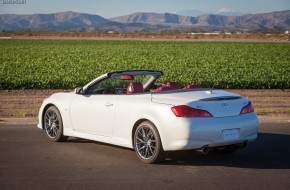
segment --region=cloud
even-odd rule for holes
[[[224,7],[219,9],[215,12],[217,13],[221,13],[230,12],[236,12],[236,11],[232,9],[227,7]]]

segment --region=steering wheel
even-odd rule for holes
[[[119,93],[115,88],[111,87],[104,89],[103,94],[119,94]]]

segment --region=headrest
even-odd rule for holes
[[[143,93],[144,91],[142,83],[138,82],[133,82],[129,84],[127,88],[127,94],[139,93]]]
[[[181,87],[179,83],[177,82],[168,82],[167,81],[166,86],[170,87],[174,89],[181,89]]]

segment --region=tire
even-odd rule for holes
[[[136,130],[134,136],[134,145],[135,151],[139,159],[143,162],[149,164],[153,164],[163,162],[165,159],[165,153],[163,149],[160,137],[158,132],[154,124],[148,121],[145,121],[140,124],[139,125]]]
[[[230,154],[236,152],[238,149],[239,148],[234,145],[227,145],[229,146],[215,147],[214,150],[216,153],[225,154]]]
[[[46,111],[43,117],[44,130],[45,130],[47,136],[50,140],[55,142],[59,142],[67,140],[68,137],[64,136],[63,133],[63,125],[61,115],[58,109],[54,106],[50,106]]]

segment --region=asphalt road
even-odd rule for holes
[[[169,153],[167,161],[161,165],[149,165],[141,163],[136,156],[134,151],[96,142],[71,138],[66,143],[58,143],[50,142],[42,131],[33,125],[8,125],[0,124],[0,189],[119,189],[232,189],[274,189],[278,190],[290,189],[290,123],[261,123],[258,140],[250,144],[246,149],[242,149],[234,154],[230,155],[219,155],[213,152],[206,155],[201,155],[192,151],[182,151]]]

